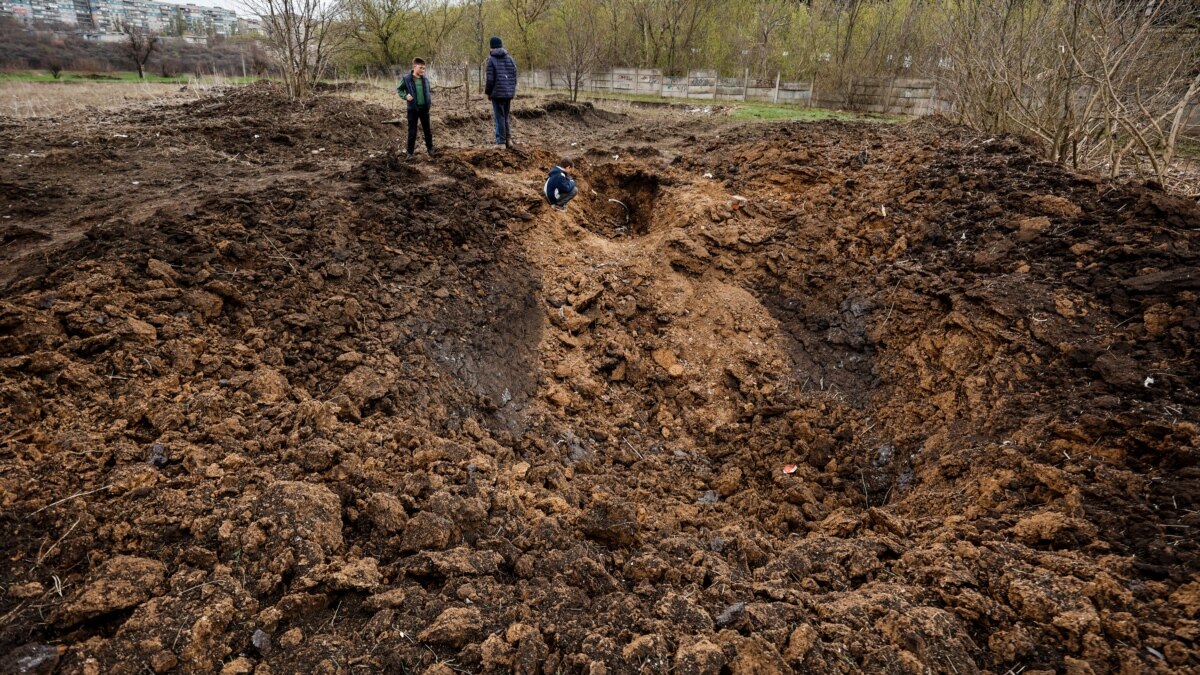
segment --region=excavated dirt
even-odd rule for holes
[[[1162,673],[1200,670],[1199,467],[1200,206],[1156,191],[1064,172],[1013,138],[982,138],[947,123],[741,125],[713,117],[611,114],[586,105],[522,103],[515,117],[520,153],[469,146],[489,133],[484,106],[435,115],[441,157],[401,162],[391,110],[330,95],[296,110],[269,86],[258,85],[189,103],[34,121],[0,120],[0,257],[0,528],[0,671],[80,673],[827,673]],[[574,155],[582,193],[564,214],[545,207],[537,191],[560,152]]]

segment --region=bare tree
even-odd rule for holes
[[[518,35],[521,45],[521,65],[525,68],[533,68],[535,64],[532,46],[532,30],[546,15],[552,5],[552,0],[502,0],[503,7],[512,18],[518,30]]]
[[[403,61],[404,40],[402,38],[406,14],[411,11],[416,4],[416,0],[345,0],[345,7],[353,29],[351,35],[355,47],[365,55],[368,63],[386,72]]]
[[[773,38],[787,27],[791,21],[793,0],[756,0],[754,4],[754,48],[755,56],[754,61],[760,76],[768,75],[770,69],[770,54]]]
[[[563,0],[554,12],[555,38],[553,42],[556,58],[562,65],[572,101],[577,101],[580,88],[583,80],[598,63],[600,51],[599,40],[599,21],[596,14],[594,3],[589,0]]]
[[[607,65],[627,65],[630,57],[627,45],[627,35],[622,34],[629,22],[627,12],[628,0],[597,0],[597,8],[603,8],[604,14],[606,36],[601,42],[601,60]]]
[[[484,0],[473,0],[473,35],[476,50],[483,50],[485,37],[484,4]],[[482,90],[484,79],[485,58],[479,58],[477,61],[477,81]],[[467,96],[469,102],[469,90]],[[481,57],[485,54],[480,54]]]
[[[155,33],[147,31],[131,22],[124,21],[119,24],[119,29],[125,36],[122,42],[122,50],[136,65],[139,79],[144,79],[144,70],[146,64],[159,45],[159,37]]]
[[[989,132],[1018,132],[1040,138],[1050,159],[1079,168],[1106,170],[1113,177],[1129,171],[1151,177],[1170,188],[1170,168],[1189,113],[1200,100],[1200,33],[1191,22],[1190,0],[1097,0],[1067,3],[1021,3],[1002,0],[955,0],[944,33],[948,40],[945,84],[963,121]],[[1200,187],[1172,186],[1183,193]]]
[[[1186,21],[1191,3],[1169,0],[1142,3],[1113,0],[1096,0],[1082,6],[1088,38],[1076,41],[1070,54],[1082,91],[1073,91],[1073,107],[1080,109],[1076,126],[1070,138],[1070,158],[1076,166],[1085,163],[1107,163],[1111,176],[1121,175],[1126,157],[1135,158],[1134,171],[1149,174],[1160,183],[1167,186],[1177,144],[1187,122],[1187,115],[1200,98],[1200,36],[1195,27],[1179,23],[1180,18]]]
[[[845,0],[844,12],[838,12],[838,27],[840,32],[843,14],[845,19],[845,29],[842,35],[842,44],[839,51],[839,63],[845,63],[849,60],[851,47],[853,43],[855,33],[863,6],[863,0]]]
[[[262,25],[266,44],[272,48],[281,64],[283,77],[289,97],[296,99],[309,95],[330,64],[333,57],[346,43],[348,35],[339,24],[344,15],[344,5],[336,4],[330,0],[244,0],[249,11],[258,17]]]
[[[419,0],[416,6],[417,19],[424,39],[427,43],[429,48],[428,57],[437,60],[445,48],[447,39],[456,29],[466,13],[465,8],[456,0]]]
[[[658,65],[669,74],[676,74],[682,70],[681,57],[689,52],[698,37],[703,23],[715,5],[714,0],[631,0],[634,22],[641,36],[643,62]]]

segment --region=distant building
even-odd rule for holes
[[[121,25],[130,24],[145,31],[178,36],[195,35],[228,37],[251,27],[252,22],[239,19],[234,11],[222,8],[141,0],[0,0],[0,16],[9,16],[28,23],[61,24],[76,27],[98,36],[119,33]]]

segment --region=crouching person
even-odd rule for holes
[[[568,158],[564,158],[555,166],[551,169],[544,187],[544,193],[545,197],[552,207],[558,210],[565,210],[567,205],[579,192],[575,181],[571,179],[569,172],[573,167],[573,162]]]

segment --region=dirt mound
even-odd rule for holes
[[[371,91],[373,89],[372,85],[358,82],[337,82],[333,83],[325,82],[319,82],[315,87],[315,91],[326,94],[333,93],[350,93]]]
[[[516,109],[512,114],[519,119],[532,119],[547,116],[568,117],[580,121],[597,120],[611,121],[619,119],[619,116],[609,112],[596,109],[591,102],[572,102],[561,100],[551,100],[538,107]]]
[[[522,122],[572,130],[561,145],[453,150],[411,164],[363,134],[337,135],[337,124],[375,119],[382,110],[332,97],[292,109],[266,84],[189,105],[128,112],[100,126],[6,128],[4,139],[52,151],[30,171],[0,170],[0,184],[20,208],[43,207],[30,229],[58,220],[87,231],[79,242],[49,241],[0,295],[0,520],[9,545],[0,574],[0,665],[30,659],[65,672],[725,672],[1177,672],[1200,667],[1196,499],[1200,498],[1197,354],[1200,207],[1149,189],[1076,175],[1040,162],[1016,139],[983,140],[949,125],[658,126],[667,139],[650,141],[653,120],[614,118],[590,131],[576,128],[589,107],[548,108]],[[208,182],[180,177],[237,131],[272,129],[327,146],[321,161],[273,150],[212,167]],[[582,193],[565,213],[548,209],[538,194],[549,161],[574,151]],[[72,188],[49,206],[27,196],[43,178]],[[185,146],[175,130],[207,123],[216,140]],[[70,170],[74,141],[90,148],[89,164]]]

